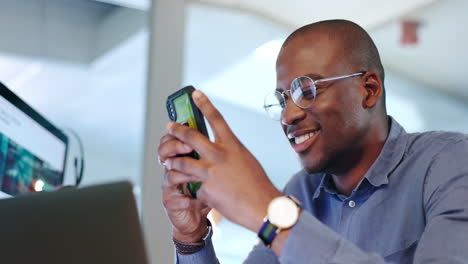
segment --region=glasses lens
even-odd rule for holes
[[[314,81],[310,77],[304,76],[300,76],[291,83],[291,87],[290,91],[291,97],[296,104],[301,107],[305,108],[310,106],[314,100],[316,96],[316,89]]]
[[[283,96],[277,91],[273,91],[269,93],[265,96],[264,103],[264,108],[270,118],[274,120],[280,120],[281,114],[285,103],[284,100]]]

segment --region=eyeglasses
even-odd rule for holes
[[[346,75],[315,80],[307,76],[300,76],[294,79],[291,84],[290,89],[281,92],[277,90],[271,92],[266,95],[264,101],[264,108],[270,118],[274,120],[280,120],[281,116],[286,104],[288,97],[290,97],[297,106],[304,109],[310,107],[315,100],[317,91],[316,85],[320,83],[337,80],[358,76],[364,74],[363,72]]]

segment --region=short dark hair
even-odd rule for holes
[[[321,30],[331,32],[344,43],[343,45],[349,55],[348,62],[352,64],[357,65],[362,68],[363,71],[375,71],[382,81],[383,84],[385,75],[378,50],[374,42],[367,32],[362,27],[355,23],[347,20],[326,20],[306,25],[296,30],[288,36],[282,47],[285,47],[291,40],[303,35],[304,34]]]

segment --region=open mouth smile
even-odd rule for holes
[[[317,137],[320,131],[320,129],[315,129],[317,130],[302,132],[290,133],[289,132],[288,137],[295,152],[300,153],[304,151],[310,147]]]

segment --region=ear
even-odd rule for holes
[[[365,95],[365,96],[362,103],[364,108],[372,108],[376,105],[380,98],[383,94],[383,89],[384,89],[382,81],[376,73],[372,71],[367,71],[364,75],[362,79],[364,81]]]

